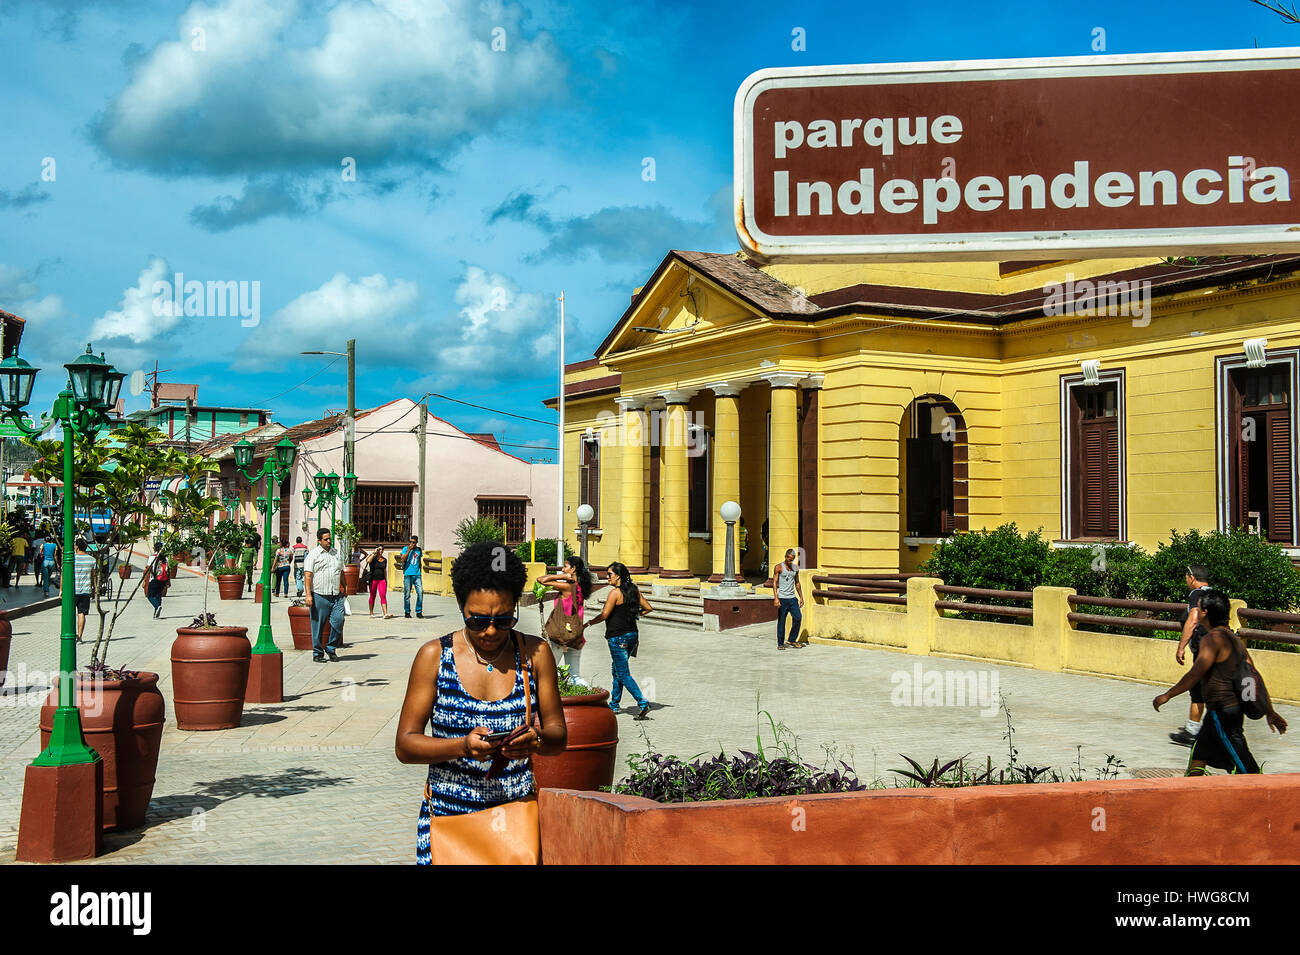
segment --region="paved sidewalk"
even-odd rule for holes
[[[271,616],[277,642],[285,651],[285,702],[246,706],[243,726],[220,732],[181,732],[172,715],[169,651],[176,627],[187,624],[202,608],[202,580],[183,576],[174,583],[161,620],[152,620],[148,604],[138,597],[119,623],[109,663],[157,672],[169,708],[154,796],[145,828],[107,836],[104,863],[412,862],[414,830],[425,770],[396,763],[393,752],[397,718],[412,658],[420,645],[460,624],[453,600],[425,595],[425,620],[403,619],[398,598],[392,620],[367,619],[363,597],[353,597],[340,664],[313,664],[309,652],[291,650],[284,598],[275,598]],[[1156,714],[1149,704],[1157,688],[1135,683],[831,645],[777,652],[771,625],[721,633],[692,632],[656,625],[648,618],[632,672],[654,704],[651,721],[633,722],[631,696],[620,719],[619,762],[647,745],[685,757],[725,749],[753,749],[758,734],[769,749],[773,737],[762,710],[787,727],[805,759],[821,764],[828,749],[870,779],[901,765],[900,752],[922,761],[967,755],[1005,765],[1007,725],[992,696],[995,691],[1008,701],[1021,763],[1067,768],[1077,759],[1089,773],[1113,753],[1130,769],[1178,771],[1186,764],[1187,749],[1169,744],[1166,734],[1187,716],[1185,699]],[[38,751],[37,714],[57,659],[58,609],[15,620],[10,681],[0,695],[0,863],[13,860],[24,767]],[[925,692],[911,693],[919,665],[923,691],[931,673],[960,674],[982,693],[974,705],[928,706]],[[1300,771],[1297,737],[1278,738],[1254,722],[1247,729],[1254,753],[1270,772]],[[221,623],[257,627],[261,617],[252,601],[220,602],[211,583],[207,601]],[[582,674],[599,685],[609,686],[610,657],[598,626],[583,653]],[[537,611],[525,608],[521,630],[539,632]],[[1283,708],[1300,738],[1300,711]]]

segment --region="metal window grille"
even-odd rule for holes
[[[478,516],[489,517],[504,525],[507,544],[522,543],[525,539],[526,509],[526,501],[520,500],[482,499],[478,501]]]
[[[411,521],[414,487],[370,486],[359,483],[353,505],[353,520],[357,527],[361,542],[370,543],[406,542],[412,532]]]

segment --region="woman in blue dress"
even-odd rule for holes
[[[534,791],[532,755],[553,755],[565,750],[567,736],[553,654],[543,640],[516,632],[517,605],[526,582],[526,568],[513,550],[494,544],[481,542],[466,549],[454,562],[450,576],[465,626],[421,646],[414,661],[397,731],[396,754],[400,762],[430,765],[417,828],[417,864],[430,864],[430,817],[475,812],[529,797]],[[485,739],[490,734],[515,730],[524,725],[528,705],[534,713],[534,724],[507,745]],[[504,757],[504,765],[492,766],[497,755]],[[523,671],[530,671],[526,686]]]

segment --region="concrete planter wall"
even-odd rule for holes
[[[1300,861],[1300,774],[899,790],[667,805],[632,796],[544,789],[539,793],[542,857],[547,864],[643,865],[648,864],[1279,864]]]

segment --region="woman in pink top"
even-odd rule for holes
[[[581,619],[585,611],[584,600],[592,595],[593,579],[584,561],[577,555],[566,559],[559,574],[545,575],[539,578],[539,582],[553,588],[558,592],[556,600],[563,614],[576,614]],[[587,683],[581,678],[580,665],[582,648],[585,644],[585,638],[580,636],[575,646],[564,647],[547,638],[557,662],[568,666],[571,679],[578,683]]]

